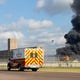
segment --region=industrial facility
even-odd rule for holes
[[[7,49],[8,50],[4,50],[0,51],[0,60],[8,60],[10,56],[11,58],[12,54],[11,53],[13,49],[17,49],[18,48],[17,39],[8,39],[7,42],[8,40]]]

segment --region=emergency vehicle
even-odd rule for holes
[[[9,71],[14,68],[15,69],[16,68],[20,71],[24,71],[24,69],[31,69],[32,71],[36,71],[41,67],[43,66],[44,60],[44,49],[40,47],[30,47],[28,48],[23,48],[15,49],[13,50],[13,54],[12,58],[10,58],[8,63],[7,66],[7,67]]]

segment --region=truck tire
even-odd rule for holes
[[[11,70],[11,66],[9,62],[7,66],[8,71],[10,71]]]
[[[12,68],[8,67],[8,71],[12,70],[10,69]]]
[[[38,69],[36,68],[32,68],[32,71],[36,72]]]

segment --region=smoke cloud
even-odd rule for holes
[[[80,0],[73,0],[73,4],[71,6],[73,10],[76,14],[76,15],[80,15]]]
[[[75,11],[75,14],[71,21],[71,22],[73,26],[74,27],[70,30],[72,31],[69,31],[66,35],[65,33],[64,37],[66,40],[66,44],[69,45],[62,48],[57,49],[57,54],[60,55],[70,55],[68,56],[76,55],[80,55],[80,0],[73,0],[73,4],[72,2],[71,7],[73,11],[74,13]]]

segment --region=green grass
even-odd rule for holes
[[[3,69],[7,69],[7,66],[3,65],[1,66],[0,64],[0,70]]]
[[[73,72],[80,73],[80,67],[42,67],[44,68],[39,68],[38,72],[39,71],[48,72]],[[2,66],[4,65],[0,66],[0,70],[5,70],[3,69],[7,70],[7,66]]]
[[[71,67],[43,67],[45,68],[40,68],[39,71],[43,71],[50,72],[76,72],[80,73],[80,68],[78,67],[73,67],[75,68]]]

